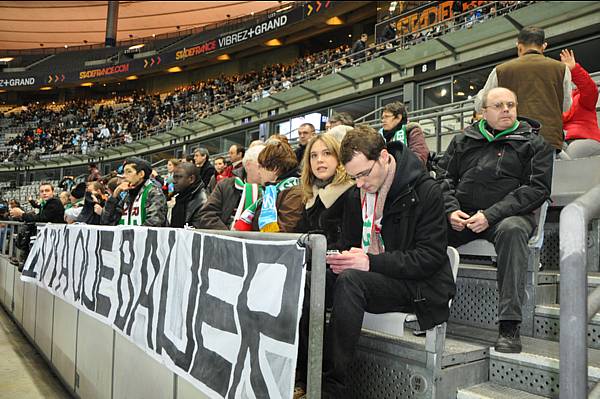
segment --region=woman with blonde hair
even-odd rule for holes
[[[343,219],[343,211],[346,194],[349,188],[355,184],[349,177],[340,161],[340,143],[331,135],[327,133],[312,138],[305,151],[302,166],[301,180],[305,207],[300,225],[301,232],[321,231],[326,236],[328,249],[336,249],[340,238]]]
[[[301,181],[303,192],[304,208],[297,232],[313,232],[323,234],[327,237],[327,248],[341,250],[360,245],[361,232],[357,230],[356,234],[351,234],[351,240],[356,239],[355,243],[347,243],[341,241],[345,209],[348,205],[347,197],[353,191],[349,189],[356,184],[349,177],[340,161],[340,142],[332,135],[326,133],[313,137],[307,144],[302,163]],[[306,389],[307,376],[306,372],[308,347],[307,335],[301,333],[299,345],[294,398],[303,397]],[[300,324],[302,330],[307,331],[308,321],[308,309],[304,308]]]

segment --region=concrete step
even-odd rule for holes
[[[456,399],[532,399],[545,398],[542,396],[537,395],[488,382],[488,383],[479,384],[471,387],[458,390]]]
[[[502,386],[506,386],[533,394],[554,398],[558,398],[559,392],[559,343],[536,338],[522,337],[523,351],[518,354],[510,354],[497,352],[491,347],[490,352],[490,369],[489,378],[490,382]],[[588,352],[588,380],[592,386],[600,379],[600,351],[591,348]]]
[[[560,305],[556,304],[549,304],[545,305],[538,305],[535,310],[534,325],[534,337],[549,340],[558,341],[560,333]],[[588,324],[587,337],[588,335],[588,348],[600,349],[600,314],[596,314]]]

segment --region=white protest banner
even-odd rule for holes
[[[49,225],[41,229],[27,259],[22,275],[22,281],[32,282],[112,327],[150,355],[187,380],[211,398],[292,398],[298,342],[298,327],[304,290],[305,271],[304,266],[305,250],[298,247],[295,241],[263,241],[239,239],[179,229],[133,227],[107,227],[80,225]]]

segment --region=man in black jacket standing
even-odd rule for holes
[[[170,227],[184,227],[186,224],[191,226],[194,220],[199,218],[199,211],[207,200],[207,195],[205,187],[200,175],[200,170],[194,165],[190,163],[180,163],[174,170],[173,178],[176,195],[175,199],[176,203],[172,210],[170,222]]]
[[[347,397],[346,378],[360,334],[365,311],[373,313],[408,311],[416,313],[421,328],[427,329],[446,321],[449,316],[448,301],[455,295],[455,285],[447,254],[446,223],[441,188],[423,169],[418,159],[403,144],[396,142],[386,144],[384,138],[370,127],[359,126],[345,135],[341,145],[341,160],[347,172],[357,183],[353,193],[348,197],[342,234],[352,248],[337,255],[326,256],[329,264],[327,294],[333,297],[333,307],[324,346],[324,397]],[[356,231],[361,232],[359,243],[355,243]]]
[[[483,94],[483,119],[466,128],[464,132],[454,137],[438,166],[438,176],[444,180],[444,192],[446,213],[449,221],[448,240],[450,245],[458,246],[480,238],[494,243],[497,254],[499,301],[498,307],[499,335],[495,348],[499,352],[517,353],[521,351],[519,328],[522,317],[522,305],[524,301],[528,242],[535,226],[533,211],[540,207],[550,196],[553,158],[552,148],[533,129],[540,126],[536,121],[517,120],[517,98],[513,92],[505,88],[495,88]]]
[[[11,217],[25,221],[23,222],[44,223],[64,223],[64,208],[60,200],[54,197],[54,187],[49,183],[41,183],[39,189],[41,201],[40,206],[40,210],[37,214],[33,212],[29,213],[25,213],[21,208],[11,208],[10,213]]]

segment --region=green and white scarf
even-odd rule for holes
[[[251,230],[252,222],[256,208],[256,204],[262,194],[262,189],[259,185],[245,182],[240,177],[235,177],[234,184],[235,189],[242,191],[240,199],[232,225],[230,230],[247,231]]]
[[[130,208],[128,201],[125,204],[122,215],[119,221],[118,225],[129,225],[142,226],[146,220],[146,206],[148,194],[151,189],[153,184],[149,178],[140,190]]]
[[[407,140],[407,138],[406,125],[402,125],[401,129],[395,131],[391,139],[389,142],[399,141],[403,143],[406,147],[408,145]],[[379,133],[385,138],[384,132],[384,128],[380,128]]]
[[[499,138],[509,134],[515,131],[519,126],[519,121],[516,120],[513,125],[509,128],[500,132],[500,133],[494,135],[487,131],[486,126],[486,120],[481,119],[478,124],[479,131],[485,139],[489,142],[491,142]]]

